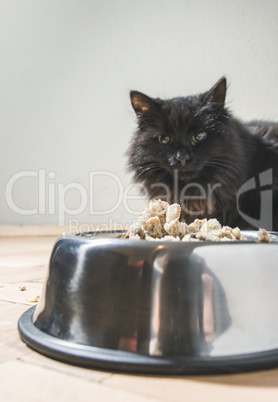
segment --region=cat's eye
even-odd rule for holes
[[[172,140],[172,138],[168,136],[164,135],[160,136],[158,138],[159,143],[163,145],[167,145],[171,144]]]
[[[206,140],[207,136],[206,132],[202,132],[195,134],[192,136],[192,140],[194,144],[198,144],[204,142]]]

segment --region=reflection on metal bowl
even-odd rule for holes
[[[31,347],[41,353],[70,363],[112,370],[152,373],[216,373],[258,369],[276,366],[278,362],[278,319],[276,313],[278,298],[278,236],[273,232],[271,244],[260,244],[255,241],[255,232],[244,232],[249,241],[229,242],[169,242],[161,241],[151,242],[122,239],[122,231],[111,232],[68,234],[59,237],[54,246],[39,303],[20,316],[19,329],[22,339]]]

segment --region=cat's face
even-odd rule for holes
[[[133,107],[138,117],[138,131],[136,135],[135,146],[133,155],[134,163],[141,163],[144,169],[163,170],[171,175],[176,170],[180,179],[186,181],[192,181],[200,175],[209,175],[210,169],[225,161],[225,155],[229,151],[227,142],[223,141],[222,124],[223,120],[227,119],[227,114],[224,109],[224,105],[226,90],[226,80],[223,78],[209,91],[204,94],[188,97],[182,97],[169,100],[152,99],[137,91],[131,91],[131,99]]]

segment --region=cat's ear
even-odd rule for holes
[[[130,97],[133,108],[134,109],[137,116],[141,116],[154,106],[154,104],[153,99],[142,93],[137,91],[130,91]]]
[[[225,77],[222,77],[205,95],[205,100],[209,100],[213,102],[215,104],[222,107],[224,106],[226,95],[227,86],[227,82]]]

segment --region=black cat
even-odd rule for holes
[[[173,98],[169,100],[153,99],[137,91],[130,91],[131,102],[138,118],[138,129],[133,137],[128,150],[129,169],[134,172],[134,180],[143,184],[149,198],[158,198],[180,203],[183,211],[183,219],[189,223],[198,218],[217,218],[222,225],[238,226],[242,229],[251,229],[263,227],[269,230],[278,230],[278,123],[256,121],[245,124],[234,118],[225,106],[226,88],[226,79],[222,78],[208,91],[199,95]]]

